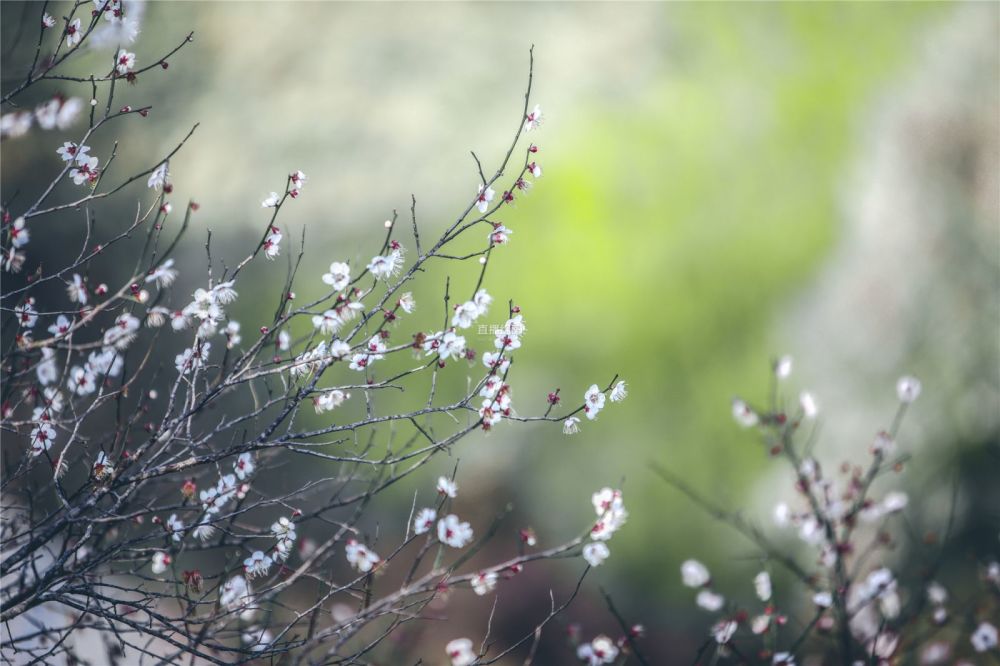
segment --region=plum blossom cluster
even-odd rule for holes
[[[864,657],[868,663],[890,664],[920,653],[921,663],[939,663],[963,652],[979,653],[993,649],[997,641],[989,641],[990,623],[983,614],[967,633],[951,631],[951,640],[926,640],[924,626],[944,628],[950,620],[949,591],[938,579],[896,571],[891,555],[897,544],[891,528],[905,513],[911,503],[906,493],[879,483],[886,476],[900,474],[909,458],[897,443],[904,415],[922,391],[920,381],[905,375],[896,384],[897,412],[890,427],[877,431],[872,437],[867,460],[845,462],[831,471],[805,442],[820,410],[812,392],[803,391],[787,410],[780,390],[775,391],[767,408],[757,408],[738,398],[732,401],[732,416],[739,425],[759,432],[767,454],[787,463],[794,481],[794,499],[777,503],[772,515],[776,530],[792,532],[812,554],[804,564],[775,547],[767,536],[736,513],[727,513],[699,495],[682,480],[662,471],[663,478],[753,541],[769,567],[780,567],[796,581],[798,589],[787,591],[787,606],[813,608],[813,617],[798,620],[806,628],[788,632],[790,612],[782,612],[773,595],[771,572],[759,571],[751,582],[759,609],[752,611],[717,592],[707,566],[692,558],[684,562],[680,568],[683,585],[698,590],[695,605],[716,616],[709,633],[718,657],[754,654],[771,664],[793,664],[824,656],[852,663]],[[773,364],[774,377],[779,390],[792,374],[792,358],[785,356]],[[991,567],[1000,573],[1000,567],[993,562],[983,564],[988,589]]]

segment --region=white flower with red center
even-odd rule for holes
[[[135,54],[129,52],[124,49],[120,49],[117,55],[115,68],[119,76],[125,76],[134,68],[135,62]]]
[[[170,555],[161,551],[156,551],[151,558],[151,568],[154,575],[159,575],[165,572],[172,561]]]
[[[512,230],[499,223],[495,223],[492,231],[487,235],[492,245],[503,245],[509,242],[509,237],[513,232]]]
[[[460,359],[464,356],[466,348],[466,341],[464,337],[458,335],[453,331],[448,331],[441,336],[436,350],[441,360],[445,361],[452,358],[456,359]],[[434,350],[427,352],[430,354]]]
[[[356,570],[361,573],[369,573],[382,560],[377,554],[355,539],[349,539],[345,548],[345,552],[348,563]]]
[[[751,631],[756,635],[760,635],[767,631],[770,626],[771,620],[771,616],[766,613],[756,616],[751,620]]]
[[[166,530],[173,540],[176,542],[180,541],[185,527],[183,522],[174,514],[171,514],[166,523]]]
[[[69,171],[69,175],[77,186],[87,182],[96,182],[99,174],[98,166],[99,162],[98,157],[85,156],[78,160],[77,165]]]
[[[88,301],[88,294],[87,289],[82,277],[78,274],[73,274],[71,281],[67,282],[67,295],[71,301],[82,305],[86,305]]]
[[[38,317],[37,311],[33,307],[34,303],[34,299],[30,297],[27,302],[21,304],[15,307],[14,311],[19,324],[21,327],[30,329],[34,327],[37,321]]]
[[[291,187],[289,194],[292,198],[297,198],[307,179],[307,176],[302,171],[298,170],[289,175]]]
[[[333,340],[330,345],[329,353],[332,358],[339,360],[348,356],[351,352],[351,348],[349,344],[341,340]]]
[[[64,162],[76,162],[90,158],[88,154],[90,147],[76,144],[72,142],[64,142],[63,146],[56,150]]]
[[[45,29],[51,28],[55,26],[56,20],[47,12],[43,14],[42,20],[42,24]]]
[[[998,644],[998,632],[997,627],[990,623],[984,621],[978,625],[976,629],[970,637],[970,641],[975,651],[981,653],[995,649]]]
[[[473,645],[471,640],[467,638],[459,638],[451,641],[447,644],[445,650],[447,655],[451,660],[452,666],[471,666],[478,660],[478,656],[473,650]]]
[[[591,542],[584,546],[582,553],[583,557],[591,567],[595,567],[600,565],[610,556],[610,551],[606,544],[602,542]]]
[[[271,192],[269,196],[264,199],[261,204],[261,208],[272,208],[277,207],[280,202],[281,198],[276,192]]]
[[[209,355],[211,347],[211,342],[202,342],[194,347],[186,349],[175,357],[175,367],[179,373],[184,374],[199,369],[203,366]]]
[[[65,31],[67,47],[72,48],[79,44],[83,36],[82,27],[80,18],[76,18],[67,25]]]
[[[60,314],[57,318],[56,322],[48,327],[48,332],[55,336],[60,338],[68,335],[72,327],[72,321],[64,315]]]
[[[79,396],[86,396],[97,390],[97,380],[95,375],[88,369],[78,366],[73,366],[67,379],[67,387],[73,393]]]
[[[486,571],[480,572],[473,577],[470,582],[473,589],[478,596],[483,596],[495,589],[498,577],[495,571]]]
[[[462,522],[456,514],[449,514],[438,521],[438,539],[443,543],[454,548],[463,548],[471,542],[474,536],[472,528],[468,522]]]
[[[531,162],[527,168],[534,178],[538,178],[542,176],[542,168],[535,162]]]
[[[605,405],[606,397],[596,384],[592,384],[585,394],[584,407],[584,413],[589,420],[594,420]]]
[[[478,191],[476,202],[476,206],[480,213],[485,214],[495,196],[495,191],[489,186],[480,185]]]
[[[563,421],[562,430],[563,434],[570,435],[577,434],[579,431],[580,418],[573,416],[571,416]]]
[[[709,584],[711,579],[709,571],[701,562],[693,559],[689,559],[682,563],[681,568],[682,581],[685,586],[693,588],[698,588],[703,587]]]
[[[910,376],[904,376],[899,379],[896,386],[898,399],[903,403],[912,403],[920,394],[922,386],[920,381],[914,377]]]
[[[105,452],[101,451],[97,456],[93,466],[93,476],[99,481],[104,481],[112,477],[115,470],[108,457]]]
[[[251,579],[258,576],[266,575],[273,562],[272,558],[263,552],[258,550],[252,553],[250,557],[244,560],[244,570],[247,578]]]
[[[743,401],[735,398],[732,402],[732,411],[733,417],[742,427],[747,428],[757,425],[759,420],[757,414]]]
[[[399,249],[394,249],[386,255],[380,255],[373,257],[366,269],[377,279],[386,280],[393,276],[402,268],[403,262],[403,253],[401,248]]]
[[[251,476],[255,469],[255,464],[252,455],[248,452],[240,454],[234,462],[234,472],[241,482]]]
[[[351,396],[340,389],[334,389],[322,393],[313,399],[314,408],[318,415],[327,411],[331,411],[342,404]]]
[[[438,480],[436,488],[438,493],[443,496],[450,498],[454,498],[457,496],[458,486],[453,480],[441,475]]]
[[[437,517],[436,511],[432,508],[424,508],[419,511],[414,519],[413,528],[415,534],[420,535],[428,532],[433,527]]]
[[[613,640],[608,637],[600,634],[589,643],[581,644],[577,649],[577,658],[591,666],[600,666],[603,664],[610,664],[614,663],[619,655],[619,650]]]
[[[119,350],[123,350],[133,341],[141,323],[139,319],[131,314],[125,313],[116,318],[114,325],[106,331],[103,340],[104,345],[108,347],[113,347]]]
[[[50,449],[56,436],[55,428],[49,422],[43,422],[36,425],[32,430],[30,434],[30,444],[32,456],[37,456]]]
[[[21,248],[29,242],[29,232],[25,224],[25,220],[23,217],[19,217],[13,223],[10,230],[10,237],[11,243],[14,248]]]
[[[536,104],[532,111],[526,115],[524,125],[524,131],[529,132],[539,127],[542,122],[543,118],[542,112],[540,106]]]
[[[610,395],[611,402],[621,402],[627,397],[628,393],[625,381],[618,381],[611,390]]]
[[[480,309],[473,301],[469,301],[455,306],[455,312],[452,318],[452,326],[463,329],[469,328],[480,314]]]
[[[272,226],[269,233],[265,239],[263,244],[263,248],[266,258],[273,260],[280,254],[280,242],[282,238],[282,234],[278,228]]]
[[[334,291],[341,291],[345,289],[350,282],[350,268],[347,263],[339,262],[332,262],[329,267],[329,272],[322,275],[322,281],[332,287]]]
[[[175,263],[174,258],[168,258],[155,268],[149,271],[145,279],[145,283],[154,283],[161,288],[169,286],[175,281],[178,275],[178,271],[173,267]]]
[[[502,375],[506,373],[509,367],[510,361],[503,356],[498,352],[484,352],[482,356],[482,360],[485,367]]]
[[[712,627],[712,634],[718,644],[723,645],[729,642],[739,626],[734,620],[722,620]]]
[[[349,368],[358,371],[363,371],[374,362],[383,359],[386,348],[379,335],[374,335],[365,346],[365,352],[356,354],[352,358]]]

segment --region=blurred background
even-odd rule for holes
[[[180,296],[204,282],[204,238],[210,228],[215,255],[232,265],[255,243],[266,220],[259,202],[297,168],[310,177],[301,197],[281,213],[288,256],[305,230],[302,295],[319,294],[319,276],[334,259],[362,265],[376,252],[393,209],[407,216],[412,192],[425,238],[444,229],[464,206],[479,181],[470,150],[493,172],[519,123],[531,45],[535,56],[534,102],[541,104],[546,121],[533,136],[545,176],[501,218],[514,232],[510,246],[493,254],[485,286],[500,304],[513,298],[529,326],[512,381],[515,407],[524,415],[543,412],[546,393],[559,387],[570,403],[619,372],[631,395],[570,438],[551,425],[508,426],[470,437],[418,480],[381,499],[372,523],[393,521],[409,507],[414,486],[427,485],[458,463],[462,505],[484,525],[496,507],[514,504],[508,528],[533,525],[543,546],[561,542],[590,519],[589,493],[605,485],[621,486],[632,517],[611,545],[612,553],[542,645],[543,663],[569,663],[566,624],[578,621],[586,637],[619,631],[596,588],[607,588],[625,617],[648,627],[647,650],[656,663],[689,663],[711,621],[679,581],[679,562],[694,556],[709,565],[722,591],[751,601],[760,558],[753,545],[714,521],[651,472],[653,462],[676,472],[719,505],[753,516],[769,533],[773,503],[794,497],[788,477],[729,415],[733,396],[763,403],[777,354],[795,357],[788,398],[807,387],[820,403],[817,454],[825,460],[863,462],[873,435],[892,421],[897,376],[912,372],[925,386],[899,441],[917,460],[890,482],[912,492],[908,526],[894,555],[902,564],[921,562],[919,536],[944,524],[956,479],[960,480],[958,537],[948,565],[955,573],[997,554],[1000,458],[1000,213],[998,203],[1000,7],[996,4],[610,4],[395,4],[200,2],[147,4],[138,8],[137,67],[148,65],[194,30],[194,42],[122,94],[115,103],[154,106],[149,118],[129,118],[119,135],[98,135],[92,153],[106,155],[118,138],[118,176],[154,165],[197,121],[199,130],[171,164],[176,209],[192,198],[201,206],[181,255]],[[493,635],[502,642],[518,638],[544,615],[550,587],[559,599],[570,592],[581,567],[558,562],[541,566],[502,586]],[[35,132],[3,143],[3,201],[37,191],[37,173],[58,173],[62,132]],[[442,642],[460,635],[482,636],[492,599],[456,593],[440,611],[449,621],[423,628],[401,652],[440,664]],[[3,2],[4,90],[34,52],[15,41],[23,25],[35,25],[40,4]],[[241,298],[231,310],[249,332],[271,316],[280,287],[271,270],[247,275]],[[466,281],[479,266],[446,266],[426,276],[416,325],[436,326],[445,276]],[[66,242],[31,250],[57,262],[81,231],[79,213],[46,220]],[[150,196],[141,183],[103,211],[100,224],[120,225]],[[78,64],[81,72],[100,70],[124,35],[109,35]],[[778,576],[777,599],[791,610],[802,604],[803,592]],[[56,91],[89,98],[88,88],[39,86],[38,101]],[[497,542],[484,561],[511,553],[510,539]],[[65,201],[76,191],[70,182],[55,193]]]

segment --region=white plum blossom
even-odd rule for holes
[[[240,454],[234,462],[234,471],[239,480],[243,481],[252,475],[255,469],[255,464],[253,460],[252,454],[248,452],[245,452]]]
[[[712,634],[717,643],[721,645],[728,643],[737,630],[738,626],[737,622],[733,620],[723,620],[714,625],[712,629]]]
[[[77,366],[73,366],[70,371],[67,381],[67,388],[73,393],[79,396],[86,396],[96,391],[97,387],[97,378],[90,370],[84,367]]]
[[[401,249],[395,249],[386,255],[380,255],[373,257],[367,266],[367,270],[377,279],[386,280],[395,275],[401,268],[403,264],[403,255]]]
[[[471,585],[475,593],[479,596],[484,596],[494,589],[496,585],[498,577],[495,571],[480,572],[471,579]]]
[[[725,600],[723,596],[717,593],[707,589],[703,589],[698,594],[696,598],[696,604],[701,608],[710,612],[715,612],[719,610],[723,607]]]
[[[99,158],[92,156],[87,156],[79,159],[76,164],[69,172],[69,176],[77,186],[87,182],[95,182],[99,174],[98,166],[99,164]]]
[[[424,508],[419,511],[414,519],[413,527],[414,533],[418,535],[426,533],[432,528],[437,518],[436,511],[432,508]]]
[[[314,408],[317,414],[332,410],[338,407],[351,396],[340,389],[333,389],[322,393],[313,399]]]
[[[14,310],[19,326],[30,329],[34,327],[37,322],[38,316],[37,312],[34,308],[34,299],[29,299],[28,301],[15,307]]]
[[[438,537],[441,542],[453,548],[462,548],[472,541],[473,537],[473,530],[468,522],[462,522],[456,514],[449,514],[438,521]]]
[[[55,18],[46,12],[42,16],[42,23],[43,27],[47,29],[55,26],[56,22]]]
[[[991,623],[983,621],[978,626],[970,637],[970,641],[975,651],[980,653],[989,651],[995,649],[998,644],[998,628]]]
[[[832,593],[828,591],[821,591],[814,594],[812,598],[813,603],[818,607],[823,608],[828,608],[832,606],[833,602]]]
[[[277,340],[277,348],[281,351],[289,351],[291,344],[291,336],[286,330],[282,330],[278,333]]]
[[[83,35],[82,27],[80,18],[76,18],[68,24],[65,30],[66,40],[67,47],[72,48],[79,44],[82,39]]]
[[[476,201],[476,206],[480,213],[485,214],[495,196],[495,192],[492,187],[481,185],[479,185]]]
[[[286,560],[291,553],[295,543],[297,536],[294,523],[288,517],[280,517],[279,520],[272,524],[271,529],[272,533],[276,540],[274,556],[277,560],[282,561]]]
[[[162,551],[156,551],[151,558],[151,570],[155,575],[159,575],[165,572],[171,562],[171,557],[166,553]]]
[[[56,434],[55,428],[48,422],[37,423],[30,433],[30,443],[32,456],[37,456],[50,449],[55,438]]]
[[[451,641],[446,645],[445,650],[446,654],[451,660],[452,666],[471,666],[476,662],[478,658],[477,654],[473,651],[473,644],[471,640],[467,638],[459,638]]]
[[[772,595],[772,585],[770,576],[766,571],[762,571],[755,576],[754,581],[755,592],[760,600],[765,602],[769,601]]]
[[[615,662],[619,655],[619,650],[613,640],[608,637],[603,635],[599,635],[590,642],[581,644],[577,649],[577,657],[589,666],[600,666],[603,664],[611,664]]]
[[[542,112],[540,106],[536,104],[532,111],[526,115],[524,125],[524,131],[529,132],[539,127],[542,122],[543,118]]]
[[[55,361],[55,352],[50,348],[42,348],[43,357],[36,368],[36,375],[39,382],[44,386],[55,382],[58,378],[59,370]]]
[[[262,551],[253,551],[250,557],[244,560],[244,568],[245,574],[248,579],[267,574],[273,562],[271,558]]]
[[[240,330],[241,327],[239,322],[234,320],[230,320],[221,332],[227,339],[226,345],[227,349],[232,349],[242,341]]]
[[[14,248],[20,248],[26,245],[30,239],[30,235],[23,217],[18,217],[10,227],[10,237],[11,243]]]
[[[532,162],[527,166],[528,170],[532,175],[536,179],[542,177],[542,168],[536,162]]]
[[[589,420],[594,420],[602,409],[604,408],[606,399],[604,394],[595,383],[586,392],[584,398],[584,413]]]
[[[379,336],[375,335],[367,342],[364,353],[358,353],[353,356],[349,368],[358,371],[363,371],[375,361],[383,359],[386,347]]]
[[[237,575],[227,580],[222,586],[220,590],[219,602],[225,608],[229,610],[234,610],[245,607],[251,604],[252,600],[252,595],[248,582],[243,576]]]
[[[382,560],[379,556],[365,546],[354,539],[349,539],[345,548],[346,557],[350,565],[360,573],[368,573]]]
[[[350,267],[347,263],[339,262],[332,262],[329,267],[329,272],[322,275],[322,281],[332,287],[334,291],[341,291],[345,289],[350,282]]]
[[[272,642],[274,641],[274,637],[271,631],[262,627],[255,627],[241,633],[241,639],[244,644],[247,645],[252,652],[261,652],[267,650]]]
[[[734,418],[742,427],[747,428],[757,425],[759,420],[757,415],[744,401],[737,399],[733,399],[732,404],[732,413]]]
[[[277,192],[271,192],[269,196],[264,199],[261,203],[261,208],[272,208],[277,207],[281,199]]]
[[[469,301],[462,304],[455,306],[455,313],[452,318],[452,326],[463,329],[469,328],[480,314],[480,309],[474,302]]]
[[[580,419],[575,416],[571,416],[563,421],[562,430],[563,434],[570,435],[575,434],[579,432],[579,427]]]
[[[292,187],[289,192],[289,195],[294,198],[297,198],[307,179],[307,176],[302,171],[298,170],[289,175],[290,183]]]
[[[115,68],[118,74],[122,76],[127,75],[134,67],[136,58],[134,53],[130,53],[124,49],[120,49],[116,57],[116,63]]]
[[[903,376],[898,381],[896,386],[897,396],[901,403],[913,403],[920,394],[922,387],[921,383],[917,378],[910,376]]]
[[[453,480],[441,475],[438,480],[436,488],[438,493],[449,498],[454,498],[457,496],[458,486]]]
[[[183,522],[178,518],[176,514],[171,514],[166,523],[166,528],[167,532],[171,537],[173,541],[177,542],[181,541],[183,533],[185,527]]]
[[[775,375],[779,379],[785,379],[789,377],[792,371],[793,365],[793,361],[792,357],[788,355],[781,356],[775,363],[774,368]]]
[[[503,245],[509,243],[509,236],[514,233],[512,230],[501,224],[495,223],[492,231],[487,235],[492,245]]]
[[[613,402],[621,402],[627,397],[628,393],[625,381],[618,381],[611,390],[609,398]]]
[[[411,292],[404,292],[397,301],[398,307],[408,314],[412,314],[416,308],[415,300]]]
[[[88,294],[87,289],[82,277],[78,274],[73,274],[72,279],[67,284],[67,295],[71,301],[83,305],[88,304]]]
[[[162,189],[167,180],[168,174],[168,166],[167,162],[163,162],[153,170],[147,180],[147,187],[151,189]]]
[[[154,283],[161,288],[170,286],[176,279],[178,275],[177,269],[173,268],[175,262],[173,258],[168,258],[155,268],[149,271],[145,279],[145,283]]]
[[[810,392],[805,392],[805,391],[800,394],[799,399],[800,408],[802,409],[803,415],[806,419],[815,419],[818,413],[818,407],[814,397]]]
[[[624,506],[621,491],[605,487],[592,495],[592,501],[598,520],[591,529],[590,537],[596,541],[605,541],[610,539],[616,531],[624,525],[628,517],[628,513]]]
[[[602,542],[592,542],[585,545],[582,551],[582,555],[585,560],[590,566],[595,567],[600,565],[610,556],[610,550],[606,544]]]
[[[693,559],[689,559],[682,563],[681,568],[682,581],[685,586],[693,588],[698,588],[703,587],[709,583],[711,579],[709,571],[701,562]]]
[[[186,349],[175,357],[175,366],[178,372],[182,374],[186,374],[192,371],[200,369],[209,355],[211,344],[210,342],[201,342],[195,347]]]
[[[437,340],[436,351],[442,361],[448,360],[452,358],[459,359],[464,356],[466,348],[466,339],[462,336],[457,335],[454,331],[448,331]],[[435,349],[431,349],[426,352],[429,355],[434,353]]]
[[[343,321],[335,310],[326,310],[322,315],[314,315],[312,318],[312,325],[324,335],[330,335],[339,331],[343,324]]]
[[[270,232],[266,237],[262,246],[266,258],[273,261],[280,253],[280,243],[282,238],[282,234],[278,228],[273,226],[270,228]]]

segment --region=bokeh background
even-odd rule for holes
[[[591,490],[621,484],[632,516],[602,566],[541,648],[545,664],[571,661],[563,635],[567,622],[581,622],[585,636],[618,631],[596,588],[606,588],[627,618],[646,624],[648,653],[659,663],[688,663],[711,621],[679,582],[678,565],[690,556],[707,562],[723,590],[750,600],[760,553],[651,473],[652,462],[679,473],[718,504],[757,517],[767,530],[772,504],[794,494],[788,479],[729,415],[731,398],[765,399],[771,361],[782,352],[796,358],[788,391],[810,388],[820,404],[818,455],[835,462],[862,460],[872,437],[894,415],[896,377],[907,372],[921,377],[925,389],[900,438],[918,461],[892,481],[911,491],[910,537],[941,526],[957,479],[960,520],[950,568],[957,572],[997,552],[1000,407],[1000,215],[998,205],[1000,7],[994,3],[767,4],[159,2],[144,5],[134,50],[142,67],[194,31],[194,42],[119,97],[122,104],[154,104],[149,119],[130,119],[119,136],[118,174],[150,166],[198,122],[196,136],[171,163],[175,201],[202,205],[182,254],[181,295],[204,281],[204,237],[210,228],[216,257],[238,261],[265,224],[259,202],[297,168],[310,176],[302,196],[281,214],[289,241],[307,233],[302,276],[318,276],[332,260],[367,261],[381,243],[383,221],[396,210],[405,215],[413,193],[425,238],[447,226],[479,181],[469,150],[494,169],[519,121],[530,47],[534,44],[536,100],[546,120],[534,138],[545,176],[501,220],[514,231],[511,245],[494,254],[485,287],[501,301],[511,298],[522,307],[529,327],[513,381],[515,403],[524,414],[542,412],[546,393],[557,387],[573,399],[617,372],[628,381],[631,396],[569,439],[552,426],[506,427],[470,437],[416,483],[427,483],[459,462],[464,504],[481,506],[483,520],[508,501],[514,505],[511,527],[532,524],[544,543],[558,543],[589,519]],[[579,571],[562,563],[538,568],[501,587],[494,636],[518,638],[548,606],[547,589],[567,595]],[[491,599],[455,594],[438,622],[383,659],[396,664],[403,653],[439,664],[443,639],[483,633]],[[57,173],[59,133],[35,133],[3,144],[3,199],[37,190],[36,173]],[[24,69],[15,34],[40,11],[38,3],[3,2],[3,85]],[[231,310],[250,332],[274,312],[271,299],[241,298]],[[437,321],[444,269],[427,276],[419,321]],[[412,485],[381,500],[372,521],[389,521],[410,505]],[[255,271],[240,291],[273,296],[282,288],[274,272]],[[131,217],[141,184],[103,213],[109,226]],[[110,58],[118,36],[110,35],[78,65],[86,72]],[[801,603],[801,591],[779,579],[778,598],[790,609]],[[903,539],[894,556],[902,563],[920,561],[920,547]],[[80,227],[69,215],[51,232],[69,241]],[[89,91],[63,85],[38,91],[84,95]],[[106,154],[113,138],[109,133],[91,143]],[[55,243],[43,250],[55,262],[66,249]],[[459,281],[475,269],[448,267]]]

